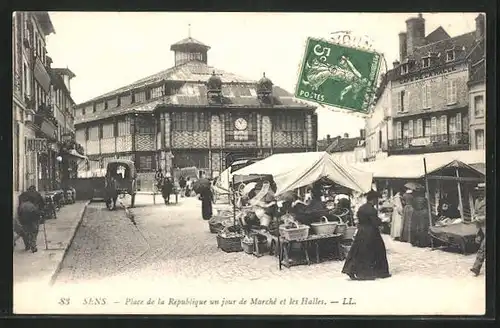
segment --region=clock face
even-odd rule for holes
[[[242,118],[238,118],[235,122],[235,127],[236,129],[242,131],[240,130],[245,130],[247,128],[247,124],[248,125],[246,120]]]

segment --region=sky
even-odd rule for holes
[[[68,67],[77,75],[71,82],[71,94],[77,104],[133,82],[142,78],[174,66],[174,60],[170,45],[187,37],[190,31],[192,37],[210,46],[208,57],[208,65],[245,77],[257,80],[261,78],[263,73],[277,85],[293,94],[307,37],[327,37],[331,32],[348,30],[357,35],[367,35],[373,42],[373,48],[383,54],[390,69],[393,61],[399,57],[399,42],[398,33],[406,30],[405,19],[416,17],[416,13],[232,13],[88,12],[49,12],[56,33],[47,37],[47,51],[53,62],[52,67]],[[328,134],[335,136],[347,133],[352,137],[359,136],[359,130],[364,127],[364,119],[357,115],[325,107],[318,107],[318,138],[324,138]],[[426,23],[426,35],[441,25],[452,37],[475,30],[476,13],[423,13]]]

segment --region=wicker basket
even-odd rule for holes
[[[323,222],[311,223],[312,231],[313,233],[318,235],[329,234],[333,234],[335,231],[337,227],[338,223],[336,222],[329,222],[326,216],[321,217],[322,221]]]
[[[241,240],[241,244],[242,248],[245,253],[250,254],[254,253],[255,249],[254,241],[253,236],[250,240],[246,240],[245,238]],[[260,253],[263,253],[267,252],[267,239],[265,236],[257,235],[257,239],[258,247]]]
[[[234,226],[232,227],[227,227],[218,233],[216,237],[217,241],[218,248],[226,252],[239,252],[243,251],[241,240],[242,240],[243,236],[239,227]],[[237,233],[237,235],[232,237],[225,237],[222,235],[226,232]]]
[[[294,240],[306,239],[308,236],[310,227],[306,225],[300,225],[296,224],[296,227],[292,228],[285,228],[284,226],[280,226],[279,230],[282,237],[289,241]]]
[[[355,236],[357,229],[356,227],[350,226],[352,227],[347,227],[343,235],[343,239],[346,240],[353,240]]]
[[[346,232],[347,228],[347,224],[343,223],[337,225],[335,230],[334,233],[343,235]]]

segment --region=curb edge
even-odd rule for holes
[[[74,239],[77,231],[81,224],[85,215],[86,210],[91,201],[87,200],[83,208],[80,212],[78,221],[71,237],[69,241],[64,250],[62,257],[53,273],[52,274],[49,282],[49,286],[51,286],[54,284],[58,274],[62,268],[62,264],[64,259],[65,258],[70,247],[71,246]]]

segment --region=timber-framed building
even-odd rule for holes
[[[76,140],[85,148],[87,157],[92,160],[87,172],[94,172],[106,167],[107,161],[117,158],[134,160],[139,174],[139,190],[151,190],[154,172],[159,168],[172,172],[173,168],[196,167],[209,177],[215,176],[236,159],[252,157],[265,157],[274,153],[315,151],[317,136],[317,117],[314,107],[296,102],[291,94],[271,82],[265,75],[258,82],[209,66],[207,60],[208,46],[190,37],[171,45],[175,55],[175,65],[171,68],[80,104],[76,106],[75,115]]]

